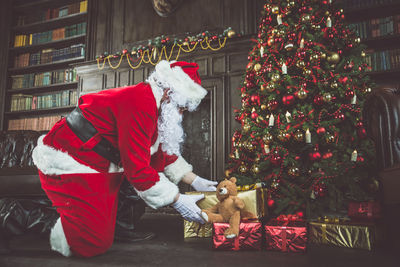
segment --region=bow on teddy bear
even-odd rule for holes
[[[236,179],[237,178],[233,177],[222,181],[217,185],[216,195],[219,202],[211,208],[203,210],[202,211],[201,215],[206,222],[215,223],[225,222],[230,224],[229,228],[225,232],[224,234],[226,238],[233,238],[239,235],[240,220],[245,218],[248,219],[253,219],[257,218],[254,214],[245,210],[245,204],[243,200],[237,197],[237,192]]]

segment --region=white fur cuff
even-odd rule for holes
[[[144,191],[140,191],[136,190],[139,196],[145,201],[147,205],[154,209],[155,209],[171,204],[174,200],[179,191],[177,186],[168,180],[163,173],[159,173],[159,181],[149,189]]]
[[[61,218],[58,218],[57,222],[51,230],[50,237],[50,245],[52,250],[61,253],[63,256],[68,257],[72,256],[72,253],[66,239],[63,229],[61,221]]]
[[[44,135],[38,138],[37,144],[32,153],[32,158],[34,163],[39,170],[43,173],[47,175],[56,175],[76,173],[99,173],[93,169],[78,162],[67,153],[53,148],[44,144],[43,141]]]
[[[177,160],[171,164],[165,167],[164,172],[169,178],[172,183],[178,184],[186,174],[192,171],[193,169],[192,165],[186,162],[186,160],[181,156],[179,156]]]

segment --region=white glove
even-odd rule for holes
[[[176,209],[182,216],[185,220],[197,222],[203,224],[205,223],[200,214],[201,214],[201,210],[196,204],[196,202],[204,198],[204,194],[196,195],[184,195],[180,194],[178,199],[174,204],[173,202],[172,207]]]
[[[219,183],[215,181],[212,181],[196,176],[191,185],[196,191],[216,191],[216,185]]]

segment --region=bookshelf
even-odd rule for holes
[[[348,0],[343,2],[346,19],[358,33],[362,41],[368,48],[366,57],[366,61],[372,68],[369,74],[374,81],[379,85],[399,86],[400,82],[400,0]]]
[[[67,114],[76,106],[78,95],[78,82],[76,71],[70,65],[85,61],[86,57],[85,53],[87,41],[88,0],[34,0],[30,1],[14,0],[12,4],[12,25],[10,29],[8,52],[7,79],[5,92],[3,129],[12,130],[32,130],[45,131],[50,129],[54,123]]]

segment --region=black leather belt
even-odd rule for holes
[[[78,106],[66,117],[67,124],[80,140],[85,143],[97,134],[98,132],[94,126],[83,116],[82,112]],[[120,155],[119,150],[114,147],[107,139],[101,138],[98,144],[95,145],[92,150],[101,156],[110,161],[118,165],[119,165],[120,161]]]

